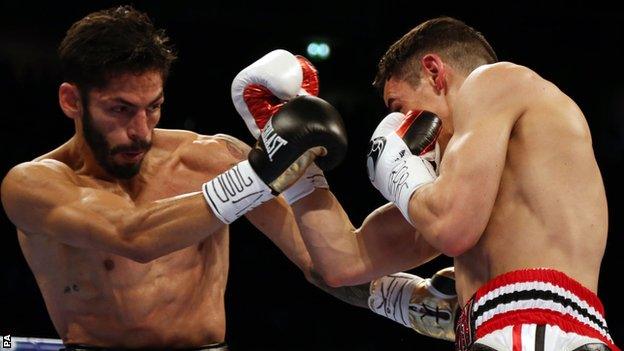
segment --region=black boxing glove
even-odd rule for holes
[[[247,160],[241,162],[203,185],[202,190],[208,204],[219,219],[228,224],[247,212],[281,192],[298,180],[311,162],[315,161],[321,169],[328,170],[340,163],[346,154],[347,142],[346,134],[340,114],[330,104],[319,98],[311,96],[300,96],[286,103],[268,122],[255,146],[250,152]]]

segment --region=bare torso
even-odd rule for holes
[[[533,88],[539,92],[538,98],[527,99],[524,111],[517,120],[511,132],[503,173],[494,207],[485,231],[476,245],[465,253],[455,258],[457,286],[461,301],[465,303],[484,283],[502,273],[523,268],[546,267],[562,271],[596,293],[601,260],[605,249],[607,232],[607,208],[605,192],[600,173],[593,153],[590,134],[585,118],[576,104],[552,84],[538,77]]]
[[[73,247],[35,233],[24,234],[18,230],[19,242],[40,288],[53,323],[65,343],[127,347],[167,346],[172,347],[196,346],[225,340],[224,294],[228,269],[228,231],[226,226],[198,244],[143,264],[110,253]],[[178,131],[155,130],[153,148],[148,154],[138,178],[142,177],[141,185],[129,191],[111,183],[80,174],[80,165],[75,164],[67,148],[63,146],[37,159],[53,159],[63,162],[76,171],[77,182],[83,186],[104,189],[131,199],[136,205],[199,190],[201,184],[220,172],[219,157],[224,145],[215,138],[204,137],[199,141],[196,134]],[[198,145],[211,162],[197,162],[196,155],[189,157],[189,152],[198,149],[192,145]]]

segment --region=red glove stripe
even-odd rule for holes
[[[280,109],[284,102],[276,97],[264,86],[257,84],[251,84],[246,86],[243,92],[243,98],[259,129],[262,130],[270,118]]]
[[[301,66],[303,74],[302,84],[302,88],[309,94],[314,96],[318,96],[319,92],[319,82],[318,73],[316,69],[309,60],[302,56],[298,55],[296,56]]]
[[[408,112],[405,119],[399,127],[395,132],[399,137],[403,138],[405,134],[417,118],[421,116],[425,112],[421,110],[414,110]],[[419,156],[427,153],[435,148],[435,144],[438,137],[442,129],[443,128],[439,128],[435,137],[420,153]]]
[[[416,119],[417,118],[421,115],[423,111],[419,111],[417,110],[415,111],[409,111],[407,114],[405,119],[396,131],[396,133],[399,137],[403,138],[405,134],[410,127]]]

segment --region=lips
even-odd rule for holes
[[[129,151],[125,152],[121,152],[119,153],[123,159],[128,161],[133,162],[140,160],[143,155],[144,155],[144,151]]]

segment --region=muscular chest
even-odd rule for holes
[[[203,265],[207,262],[205,258],[207,251],[211,251],[208,255],[214,255],[220,246],[221,235],[217,234],[196,245],[191,246],[156,259],[145,264],[139,263],[127,258],[103,252],[97,252],[97,257],[92,264],[98,265],[114,286],[130,286],[139,284],[143,281],[153,284],[161,278],[169,279],[174,275],[195,274],[204,269]],[[134,195],[117,187],[107,189],[132,200],[136,206],[142,206],[152,202],[188,193],[199,191],[202,184],[212,176],[208,173],[191,169],[180,162],[173,162],[163,165],[142,177],[141,189]],[[99,186],[106,188],[106,184],[100,184]]]
[[[145,203],[188,193],[197,192],[201,190],[201,185],[207,181],[213,178],[216,174],[210,170],[195,170],[180,161],[179,162],[161,167],[154,173],[146,177],[145,183],[141,191],[133,201],[138,205]]]

